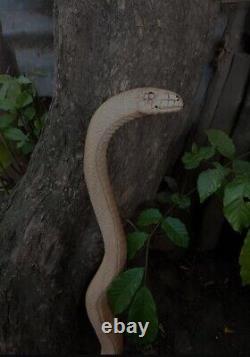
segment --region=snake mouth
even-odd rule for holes
[[[183,107],[183,102],[181,98],[176,98],[178,99],[162,99],[156,109],[158,109],[162,111],[178,111],[182,109]]]

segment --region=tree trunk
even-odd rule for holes
[[[55,96],[48,121],[32,156],[27,172],[12,194],[2,213],[0,228],[0,352],[51,353],[86,353],[98,350],[98,344],[94,338],[95,346],[90,346],[90,334],[92,330],[85,317],[84,296],[87,285],[100,262],[103,253],[101,236],[89,201],[83,175],[83,153],[86,130],[91,116],[105,99],[124,90],[141,86],[156,86],[176,91],[184,97],[185,108],[181,114],[155,120],[146,119],[131,123],[120,130],[111,142],[109,153],[110,172],[118,204],[123,218],[129,217],[140,203],[153,197],[166,170],[170,171],[183,146],[185,135],[189,126],[187,119],[203,67],[211,58],[211,52],[218,38],[222,18],[220,12],[219,1],[205,0],[143,0],[137,1],[127,0],[61,0],[56,2],[55,13],[55,44],[57,56],[57,71]]]

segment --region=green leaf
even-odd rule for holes
[[[26,108],[25,109],[23,113],[26,119],[27,118],[28,120],[32,120],[35,117],[36,113],[35,107],[34,106],[30,106]]]
[[[214,156],[215,152],[213,147],[201,147],[199,150],[199,154],[202,159],[203,160],[207,160]]]
[[[214,156],[215,152],[214,148],[212,147],[204,147],[198,148],[197,145],[195,145],[193,144],[191,152],[186,152],[182,158],[182,162],[183,162],[185,168],[189,170],[189,169],[193,169],[198,167],[203,160],[207,160]]]
[[[241,230],[250,226],[250,203],[246,203],[243,199],[237,199],[232,202],[224,207],[224,214],[226,218],[231,225],[234,230],[239,232],[243,231]]]
[[[141,322],[145,326],[146,323],[149,322],[148,328],[144,337],[139,337],[139,333],[133,335],[129,335],[136,343],[143,344],[149,344],[153,342],[156,338],[158,333],[158,319],[156,307],[153,296],[152,295],[148,288],[144,286],[140,288],[135,297],[133,301],[129,310],[128,317],[128,321],[133,322]]]
[[[42,122],[38,119],[39,120],[35,120],[34,123],[35,128],[40,130],[44,127],[43,126]]]
[[[217,149],[220,154],[229,159],[233,159],[235,154],[235,146],[231,138],[224,132],[220,130],[214,129],[209,129],[211,130],[207,130],[208,139],[212,146],[213,146]]]
[[[30,154],[33,150],[34,149],[34,145],[33,144],[29,142],[24,142],[21,148],[21,149],[24,155]]]
[[[230,169],[228,169],[224,167],[218,163],[216,163],[216,167],[215,169],[211,169],[201,172],[198,178],[197,185],[199,195],[201,204],[203,202],[209,197],[213,194],[218,191],[218,190],[222,185],[227,175],[230,173]]]
[[[163,230],[167,235],[170,240],[178,246],[182,247],[183,248],[187,248],[189,243],[189,235],[185,225],[179,219],[172,217],[169,217],[165,218],[161,225],[161,226]]]
[[[142,248],[144,244],[149,237],[149,234],[148,234],[144,232],[137,231],[129,234],[128,235],[127,241],[128,259],[133,259],[138,250]]]
[[[141,212],[141,213],[138,218],[137,223],[137,225],[142,227],[147,226],[154,224],[158,224],[161,220],[162,219],[162,215],[160,211],[157,209],[151,208],[153,209],[147,209]]]
[[[11,123],[15,120],[15,116],[14,116],[10,114],[5,114],[0,116],[0,129],[4,129],[10,126]]]
[[[18,143],[17,141],[16,147],[18,148],[22,148],[25,144],[25,142],[23,141],[19,141]]]
[[[0,91],[0,99],[5,99],[6,97],[9,86],[9,83],[6,83],[2,84]]]
[[[35,86],[33,84],[33,83],[28,86],[26,88],[27,93],[29,93],[33,98],[37,96],[37,92]]]
[[[39,138],[41,131],[41,129],[39,129],[35,128],[33,131],[34,135],[38,138]]]
[[[14,111],[16,109],[15,104],[15,102],[9,99],[5,98],[6,99],[0,99],[0,110],[7,111]]]
[[[118,277],[114,279],[107,291],[108,300],[114,315],[120,314],[125,311],[131,302],[135,294],[141,285],[144,273],[144,268],[134,268],[121,273]]]
[[[10,153],[6,147],[1,143],[0,144],[0,163],[1,163],[0,167],[0,171],[2,171],[2,168],[7,168],[12,162],[12,158]]]
[[[40,119],[42,127],[43,127],[44,123],[48,120],[48,112],[45,112],[41,117]]]
[[[224,199],[224,206],[225,206],[238,199],[250,198],[250,180],[249,178],[244,176],[243,177],[239,176],[241,177],[236,177],[234,180],[227,184],[225,188]]]
[[[18,83],[23,84],[32,84],[32,81],[28,78],[22,75],[18,77],[18,80],[17,78]]]
[[[9,128],[4,131],[4,135],[7,139],[15,141],[27,141],[28,138],[20,129],[16,128]]]
[[[26,92],[21,92],[21,94],[17,97],[16,102],[16,107],[20,109],[25,107],[33,102],[33,96]]]
[[[250,230],[249,230],[245,239],[243,246],[241,250],[239,261],[241,268],[241,269],[240,273],[243,285],[249,285],[250,283]]]
[[[0,82],[1,84],[6,83],[12,81],[12,77],[9,75],[5,74],[1,74],[0,77]]]
[[[226,218],[233,228],[235,230],[240,232],[242,229],[250,227],[250,203],[245,200],[250,198],[250,179],[245,176],[241,177],[236,177],[233,181],[226,185],[225,189],[223,202],[224,208],[224,214]]]
[[[179,207],[181,209],[186,209],[190,207],[191,203],[190,197],[184,195],[178,194],[180,193],[176,193],[172,195],[171,194],[171,199],[172,203]]]
[[[17,82],[13,80],[9,85],[8,88],[7,92],[6,97],[7,98],[12,101],[16,103],[17,98],[21,95],[21,87]]]
[[[243,160],[234,160],[233,163],[233,169],[236,175],[242,176],[249,176],[250,178],[250,162]]]

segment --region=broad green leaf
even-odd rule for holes
[[[7,139],[15,141],[27,141],[28,138],[20,129],[16,128],[9,128],[4,131],[4,135]]]
[[[249,178],[244,176],[239,176],[241,177],[237,177],[232,181],[226,185],[224,195],[224,207],[235,200],[239,199],[250,198],[250,180]]]
[[[203,160],[207,160],[214,156],[215,152],[213,147],[209,147],[209,146],[207,147],[200,147],[199,152],[199,154],[202,159]]]
[[[120,314],[125,311],[131,302],[135,294],[141,285],[144,273],[144,268],[134,268],[121,273],[118,277],[114,279],[107,291],[108,300],[114,315]]]
[[[248,228],[250,225],[250,203],[246,203],[243,199],[238,199],[233,201],[229,204],[224,207],[224,215],[235,231],[237,231],[241,232],[243,228]]]
[[[21,94],[17,97],[16,102],[16,107],[20,109],[25,107],[32,103],[33,101],[33,96],[26,92],[21,92]]]
[[[198,153],[189,152],[187,152],[183,155],[182,160],[182,161],[184,165],[185,169],[188,169],[186,170],[197,168],[200,164],[202,160],[201,161],[200,157]]]
[[[144,286],[137,292],[135,297],[129,309],[128,318],[128,322],[141,322],[145,327],[145,323],[149,322],[148,327],[146,333],[144,337],[139,337],[140,331],[136,334],[132,334],[128,335],[137,343],[144,344],[149,344],[153,342],[156,338],[158,333],[158,319],[155,301],[151,293],[148,288]]]
[[[10,75],[4,74],[0,74],[0,82],[1,84],[4,83],[11,81],[12,81],[12,77]]]
[[[35,120],[34,123],[35,128],[41,130],[43,126],[43,125],[39,119],[37,120]]]
[[[209,129],[211,130],[207,130],[208,139],[211,144],[212,145],[217,149],[220,154],[229,159],[233,159],[235,154],[235,146],[231,138],[224,132],[220,130],[216,129]]]
[[[16,146],[17,148],[21,148],[25,145],[25,141],[20,141],[18,142],[17,142]]]
[[[171,199],[172,203],[173,203],[181,209],[186,209],[190,207],[191,203],[190,197],[184,195],[178,194],[180,193],[176,193],[172,195],[171,194]]]
[[[154,224],[158,224],[161,220],[162,219],[162,215],[160,211],[157,209],[151,208],[153,209],[147,209],[141,212],[141,213],[138,218],[137,223],[137,225],[142,227],[147,226]]]
[[[250,163],[249,161],[241,160],[234,160],[233,163],[233,169],[236,175],[250,176]]]
[[[142,248],[144,244],[147,240],[149,238],[149,234],[144,232],[138,231],[128,234],[127,242],[127,246],[128,254],[127,252],[128,258],[129,259],[133,259],[138,250]]]
[[[241,268],[241,269],[240,273],[243,285],[249,285],[250,283],[250,230],[249,230],[245,239],[243,246],[241,250],[239,261]]]
[[[182,158],[182,161],[186,169],[193,169],[198,167],[203,160],[207,160],[214,156],[215,152],[214,148],[212,147],[205,147],[197,148],[199,147],[193,145],[192,147],[192,151],[190,152],[186,152]]]
[[[32,120],[35,117],[36,113],[36,111],[34,107],[35,106],[30,106],[26,108],[25,109],[23,113],[26,119],[27,118],[28,120]]]
[[[37,92],[35,86],[33,84],[33,83],[28,86],[26,88],[27,93],[29,93],[33,98],[37,96]]]
[[[21,149],[24,155],[30,154],[33,150],[34,149],[34,145],[30,142],[25,142],[22,146],[22,148]]]
[[[15,120],[15,116],[10,114],[5,114],[0,116],[0,129],[4,129],[10,126],[11,123]]]
[[[39,138],[41,131],[41,129],[39,129],[35,128],[33,131],[34,135],[38,138]]]
[[[178,246],[185,248],[187,248],[189,243],[189,235],[185,225],[179,219],[172,217],[168,217],[163,220],[163,221],[161,225],[162,228],[167,235],[170,240]]]
[[[7,111],[14,111],[16,109],[15,104],[15,102],[9,99],[5,98],[6,99],[0,99],[0,110]]]
[[[201,172],[198,178],[197,185],[197,186],[201,204],[202,203],[209,197],[213,194],[218,191],[218,190],[222,185],[227,175],[229,174],[230,170],[217,163],[216,162],[217,166],[215,169],[211,169]]]
[[[42,124],[43,127],[43,124],[47,121],[48,117],[48,113],[46,112],[41,116],[40,120]]]
[[[1,85],[0,92],[0,99],[5,99],[6,97],[7,92],[9,87],[9,83],[5,83]]]
[[[250,227],[250,202],[245,201],[250,198],[250,181],[248,177],[242,176],[234,179],[233,181],[226,185],[225,189],[223,202],[224,208],[224,214],[226,218],[233,228],[235,230],[240,232],[242,229]]]
[[[9,85],[8,88],[6,96],[6,98],[16,103],[17,98],[20,96],[21,92],[21,87],[17,82],[13,80]]]
[[[22,75],[17,78],[18,83],[23,84],[32,84],[32,81],[28,78]]]
[[[10,153],[6,147],[1,143],[0,144],[0,171],[2,171],[2,168],[7,168],[12,162],[12,158]]]

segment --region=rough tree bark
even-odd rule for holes
[[[183,145],[183,141],[188,125],[187,118],[203,66],[211,57],[211,52],[216,41],[221,18],[219,2],[210,0],[142,0],[138,1],[126,0],[61,0],[55,2],[57,74],[55,96],[46,127],[32,156],[27,172],[12,194],[1,216],[0,233],[0,352],[53,353],[85,353],[96,349],[90,346],[88,332],[92,330],[84,317],[84,292],[90,279],[101,260],[102,252],[102,240],[89,202],[82,171],[84,139],[91,115],[106,98],[126,89],[141,86],[157,86],[177,91],[184,97],[185,109],[180,115],[151,121],[147,119],[125,126],[115,137],[109,150],[110,171],[118,203],[123,217],[128,217],[139,203],[153,197],[166,169],[170,170]]]

